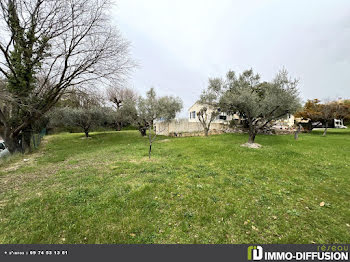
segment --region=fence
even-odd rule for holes
[[[34,149],[38,148],[40,144],[42,139],[46,134],[46,128],[42,129],[40,133],[36,134],[33,134],[31,139],[32,145],[31,145]]]
[[[35,133],[33,134],[31,130],[25,131],[27,132],[26,134],[22,134],[22,138],[21,141],[20,141],[23,152],[28,151],[26,150],[36,149],[38,148],[42,140],[42,139],[46,134],[46,127],[39,132],[40,133]],[[30,136],[30,140],[27,142],[25,142],[25,135]],[[30,148],[27,147],[29,146]],[[29,143],[31,144],[28,144]]]

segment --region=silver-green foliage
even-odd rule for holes
[[[224,111],[230,114],[237,113],[247,124],[249,128],[249,142],[253,143],[256,135],[258,131],[267,127],[273,123],[273,121],[280,119],[296,112],[300,107],[300,100],[297,87],[298,80],[290,78],[287,71],[284,69],[278,72],[274,79],[270,82],[261,82],[260,74],[255,74],[252,69],[245,71],[239,75],[232,71],[228,72],[225,80],[218,79],[213,82],[212,89],[221,93],[220,103],[220,108]]]
[[[77,127],[81,128],[87,138],[92,128],[103,125],[104,123],[108,121],[109,117],[108,111],[105,110],[101,107],[94,106],[89,108],[77,108],[67,107],[57,108],[52,111],[50,119],[51,119],[51,125],[56,126],[64,126],[68,128]]]
[[[152,87],[146,94],[145,98],[141,97],[139,98],[137,107],[138,111],[138,123],[142,123],[149,128],[149,145],[150,143],[149,152],[149,158],[151,155],[152,144],[156,137],[156,135],[152,136],[152,131],[154,124],[156,120],[161,121],[169,121],[175,118],[177,113],[181,111],[183,105],[181,99],[177,97],[169,96],[157,97],[155,90]]]

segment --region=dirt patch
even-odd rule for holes
[[[24,166],[32,165],[35,161],[38,158],[44,155],[42,154],[44,153],[39,152],[28,155],[23,155],[27,157],[22,159],[21,159],[16,162],[12,163],[11,164],[10,166],[4,169],[3,170],[7,172],[15,171],[20,168]]]
[[[259,144],[255,143],[246,143],[241,145],[243,147],[245,147],[255,149],[257,149],[263,147]]]
[[[44,155],[44,153],[40,151],[29,154],[25,155],[15,162],[9,163],[7,164],[10,165],[2,170],[9,174],[6,174],[0,177],[0,193],[9,190],[14,189],[18,189],[22,185],[30,181],[35,180],[42,178],[45,178],[55,173],[57,169],[54,165],[51,169],[46,167],[44,172],[39,172],[43,170],[38,169],[34,172],[23,174],[19,174],[13,173],[22,167],[27,166],[36,166],[35,160]],[[42,140],[41,147],[46,146],[48,138]]]
[[[150,160],[149,157],[143,157],[139,159],[131,159],[126,161],[129,162],[134,163],[149,162],[159,162],[159,160],[155,158],[152,158],[152,156]]]
[[[35,173],[15,174],[11,173],[7,175],[3,176],[0,176],[0,193],[5,192],[9,190],[17,190],[25,184],[29,182],[34,180],[39,181],[46,178],[51,176],[57,172],[57,169],[53,166],[45,169],[45,171],[41,170],[37,170]]]
[[[0,203],[0,209],[5,206],[6,206],[6,205],[8,202],[8,200],[1,200]]]
[[[22,165],[23,167],[23,163],[19,162],[15,163],[14,163],[9,167],[4,169],[5,172],[8,172],[15,171],[21,167]]]
[[[157,141],[159,143],[169,142],[172,140],[168,139],[165,139]]]
[[[205,133],[201,131],[202,132],[184,132],[174,133],[170,133],[169,136],[174,137],[192,137],[201,136],[205,136]],[[218,130],[214,129],[209,131],[209,135],[216,135],[225,133],[225,131],[223,130]]]

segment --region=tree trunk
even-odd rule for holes
[[[11,154],[19,152],[22,152],[22,149],[20,136],[15,136],[5,135],[3,139],[4,139],[6,146]]]
[[[298,140],[298,130],[296,130],[294,134],[294,139],[297,140]]]
[[[294,134],[295,141],[296,140],[298,140],[298,136],[301,130],[301,125],[299,124],[297,129]]]
[[[28,152],[28,151],[31,152],[32,150],[31,145],[31,141],[32,133],[31,129],[25,129],[22,133],[22,149],[23,153]]]
[[[252,132],[249,132],[249,136],[248,143],[254,143],[255,141],[255,136],[256,136],[255,132],[251,133]]]
[[[89,131],[88,130],[84,130],[84,132],[87,139],[89,136]]]
[[[328,127],[328,121],[326,121],[325,124],[325,129],[323,135],[324,136],[326,136]]]
[[[208,136],[209,130],[209,128],[204,128],[204,132],[205,136]]]
[[[122,123],[121,122],[117,122],[116,125],[116,131],[121,131],[122,127]]]
[[[256,131],[254,125],[253,127],[251,122],[249,125],[249,138],[248,143],[254,143],[255,141]]]
[[[149,144],[150,142],[149,147],[149,160],[151,157],[152,143],[152,135],[151,131],[152,129],[150,124],[149,131]]]
[[[149,150],[149,159],[151,159],[151,153],[152,147],[152,143],[150,143]]]
[[[308,127],[308,133],[312,132],[313,128],[313,126],[311,120],[310,120],[307,125]]]
[[[139,126],[139,131],[142,137],[143,135],[143,137],[146,136],[146,132],[147,128],[143,126]]]

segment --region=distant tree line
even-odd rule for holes
[[[93,129],[99,127],[105,127],[113,129],[117,131],[121,131],[123,127],[130,126],[136,126],[142,136],[146,136],[147,129],[151,135],[154,128],[155,121],[159,120],[163,121],[167,121],[176,117],[176,113],[180,112],[182,108],[182,102],[180,98],[169,96],[157,97],[154,89],[152,88],[146,93],[146,97],[144,98],[131,89],[127,88],[122,88],[114,87],[108,89],[105,97],[92,93],[73,92],[65,94],[48,115],[50,127],[64,127],[68,132],[76,128],[80,128],[85,134],[89,138],[89,132]],[[112,106],[105,105],[108,102],[112,102]]]

